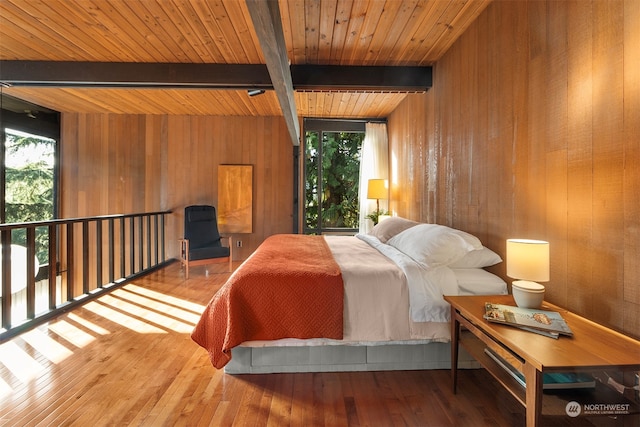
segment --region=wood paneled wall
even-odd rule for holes
[[[393,210],[404,217],[450,225],[477,234],[484,243],[504,256],[506,238],[515,237],[545,239],[551,242],[551,280],[547,284],[548,300],[634,336],[640,336],[640,105],[640,2],[633,0],[607,2],[597,1],[567,1],[493,2],[434,68],[434,88],[425,94],[409,96],[389,118]],[[504,263],[493,270],[505,278]]]
[[[167,222],[166,250],[168,257],[178,257],[178,238],[182,237],[184,207],[193,204],[217,204],[217,167],[221,164],[250,164],[254,166],[253,233],[234,235],[234,240],[243,240],[242,248],[234,247],[234,260],[244,260],[268,235],[292,232],[293,150],[284,120],[280,117],[233,117],[92,114],[62,114],[61,172],[61,215],[67,218],[74,217],[167,210],[173,211]]]

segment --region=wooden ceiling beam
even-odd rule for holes
[[[289,131],[292,142],[296,147],[300,144],[300,126],[295,103],[294,92],[286,46],[278,2],[274,0],[245,0],[265,59],[268,71]]]

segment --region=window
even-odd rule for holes
[[[321,234],[329,232],[345,232],[354,233],[358,230],[359,216],[359,202],[358,197],[361,147],[364,136],[364,122],[313,120],[305,119],[304,150],[305,160],[304,175],[304,233],[309,234]]]
[[[57,143],[60,134],[59,113],[4,95],[0,94],[0,183],[0,223],[16,223],[52,220],[57,217],[56,189],[57,183]],[[27,236],[26,229],[20,228],[11,231],[11,285],[12,292],[10,321],[19,323],[28,319],[27,298],[27,286],[28,280],[26,276],[28,261]],[[34,309],[36,313],[45,312],[49,306],[48,280],[41,280],[47,278],[49,258],[49,227],[36,227],[35,232],[35,276],[36,283]]]
[[[5,131],[5,165],[4,170],[5,184],[4,223],[11,223],[41,221],[54,219],[54,190],[55,186],[54,163],[56,140],[46,137],[27,133],[8,128]],[[47,228],[42,228],[36,235],[36,254],[40,264],[46,264],[48,260],[48,243]],[[26,246],[26,236],[24,228],[12,232],[12,243]]]
[[[1,94],[0,125],[0,141],[3,141],[0,166],[0,222],[7,223],[42,221],[50,220],[57,217],[57,168],[56,163],[58,146],[57,142],[60,134],[59,113]],[[39,264],[45,266],[48,262],[48,231],[46,227],[41,227],[36,230],[36,252]],[[11,239],[13,244],[25,246],[26,238],[24,230],[17,230],[12,233]]]

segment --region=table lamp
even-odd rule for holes
[[[525,239],[508,239],[506,248],[507,266],[507,276],[518,279],[512,283],[512,291],[515,302],[519,307],[528,308],[538,308],[541,304],[544,298],[545,287],[537,282],[544,282],[549,281],[549,243],[545,241]]]
[[[383,179],[368,179],[367,199],[376,199],[376,210],[379,211],[379,199],[386,199],[388,195],[388,185],[387,180]]]
[[[386,199],[388,196],[388,181],[385,179],[368,179],[367,196],[368,199],[376,199],[376,210],[374,215],[374,226],[378,221],[378,216],[380,215],[379,200],[382,199]]]

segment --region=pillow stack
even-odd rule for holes
[[[371,230],[370,234],[377,238],[380,242],[388,244],[396,248],[427,268],[433,268],[441,266],[448,266],[452,268],[482,268],[499,263],[503,260],[494,252],[483,246],[478,238],[468,233],[442,225],[420,223],[399,217],[392,217],[379,223]]]

